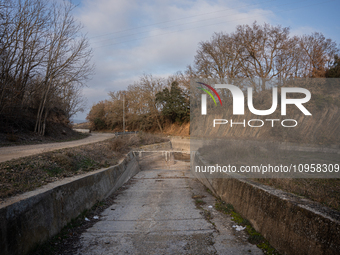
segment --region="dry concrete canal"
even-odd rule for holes
[[[90,255],[109,254],[264,254],[259,248],[247,242],[247,237],[244,231],[236,231],[234,221],[214,208],[215,198],[209,194],[204,186],[190,176],[189,164],[182,161],[175,161],[172,165],[160,164],[144,164],[142,171],[135,175],[117,196],[113,204],[99,215],[100,220],[82,234],[79,243],[74,245],[79,247],[76,254],[86,254]],[[204,201],[201,208],[196,207],[195,201],[197,197]]]

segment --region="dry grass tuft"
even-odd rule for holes
[[[132,148],[135,148],[141,145],[146,145],[164,142],[168,140],[165,138],[151,134],[147,133],[142,133],[141,131],[141,133],[130,135],[122,135],[117,137],[109,142],[109,148],[113,151],[121,154],[126,153]]]
[[[122,152],[124,150],[125,152],[126,147],[127,143],[126,145],[126,140],[124,136],[121,136],[117,137],[117,138],[110,141],[109,146],[110,150],[117,152]]]

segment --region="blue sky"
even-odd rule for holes
[[[286,27],[290,27],[292,35],[310,34],[314,32],[322,32],[326,38],[330,38],[340,44],[340,25],[338,21],[340,6],[340,0],[290,0],[286,1],[272,0],[214,1],[196,0],[164,0],[160,1],[152,0],[78,0],[72,2],[77,5],[74,11],[75,18],[83,24],[83,32],[87,34],[94,53],[93,61],[96,66],[96,73],[82,91],[88,102],[88,107],[86,111],[77,115],[74,119],[84,119],[93,104],[108,98],[107,92],[124,89],[145,74],[151,74],[158,77],[165,77],[179,71],[184,71],[188,65],[193,63],[195,53],[199,42],[209,40],[214,32],[234,32],[237,25],[250,24],[256,21],[261,24],[265,22]]]

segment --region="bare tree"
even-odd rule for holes
[[[338,50],[335,43],[330,39],[326,39],[321,33],[316,33],[299,37],[290,37],[288,27],[274,26],[268,24],[260,25],[255,22],[251,25],[241,25],[236,27],[236,32],[232,34],[215,33],[210,41],[201,42],[195,56],[194,67],[188,66],[186,73],[189,77],[212,78],[227,82],[236,77],[247,77],[256,91],[266,90],[266,83],[274,78],[278,78],[279,84],[283,84],[284,80],[294,77],[320,77],[324,76]]]
[[[233,78],[237,77],[240,72],[240,44],[235,43],[235,39],[233,33],[232,35],[221,33],[215,33],[210,41],[200,43],[195,58],[194,64],[194,68],[196,75],[202,78],[217,78],[223,80],[226,78]]]
[[[237,27],[236,32],[235,43],[240,43],[242,48],[240,56],[241,66],[244,76],[249,77],[259,77],[261,82],[258,89],[265,90],[265,85],[267,81],[281,74],[285,70],[290,68],[286,66],[292,63],[282,60],[289,59],[292,53],[291,47],[292,43],[289,39],[289,28],[278,26],[272,26],[266,23],[262,26],[254,22],[252,26],[247,25],[239,26]]]
[[[13,118],[14,112],[21,113],[27,108],[32,107],[37,111],[35,131],[41,135],[45,133],[46,120],[50,109],[55,106],[64,107],[63,111],[70,117],[74,112],[82,110],[79,90],[94,68],[89,63],[92,54],[87,39],[80,32],[81,27],[72,16],[73,5],[69,1],[45,0],[2,0],[0,4],[0,84],[0,117]]]
[[[144,103],[148,106],[147,107],[149,114],[149,118],[155,121],[156,121],[157,125],[161,132],[163,132],[163,130],[161,122],[161,117],[160,110],[157,106],[156,98],[156,94],[161,91],[165,87],[164,80],[159,78],[158,79],[153,78],[152,75],[143,75],[140,79],[140,88],[143,98]]]
[[[86,99],[82,96],[81,92],[82,94],[81,86],[75,83],[70,82],[68,83],[62,83],[57,87],[58,89],[55,96],[57,102],[55,103],[64,111],[67,118],[69,119],[77,113],[80,112],[84,112],[84,111],[86,107]]]
[[[303,76],[306,77],[324,77],[326,71],[330,66],[335,56],[339,51],[335,42],[330,39],[326,39],[323,34],[316,32],[310,35],[305,35],[300,38],[299,46],[303,54],[303,63],[304,61]]]
[[[0,51],[1,59],[1,88],[0,103],[1,107],[0,112],[10,105],[12,108],[15,103],[17,107],[23,107],[24,103],[23,99],[25,94],[28,81],[38,73],[38,67],[42,62],[42,52],[45,46],[45,43],[42,36],[43,32],[46,27],[47,18],[46,7],[43,1],[37,0],[18,1],[16,4],[10,1],[6,1],[5,8],[3,13],[4,25],[1,47]],[[7,102],[10,96],[12,102]]]
[[[63,77],[65,85],[71,82],[82,83],[92,71],[92,67],[89,63],[91,56],[91,51],[86,37],[80,35],[81,26],[76,22],[71,14],[73,8],[72,4],[64,2],[61,6],[57,4],[53,4],[53,10],[51,14],[51,19],[50,30],[48,32],[49,43],[46,55],[45,77],[43,83],[43,92],[41,102],[38,109],[35,131],[43,136],[45,132],[46,120],[49,109],[52,106],[47,104],[51,89],[55,84],[55,79]]]

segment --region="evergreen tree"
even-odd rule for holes
[[[336,55],[334,58],[334,61],[332,67],[327,70],[325,76],[328,78],[340,78],[340,60],[339,56]]]
[[[176,122],[181,123],[188,120],[189,114],[189,102],[185,97],[182,90],[179,86],[178,82],[174,81],[171,85],[170,92],[168,88],[166,88],[162,91],[156,94],[156,102],[160,104],[162,108],[162,112],[164,116],[168,118],[172,123]]]

